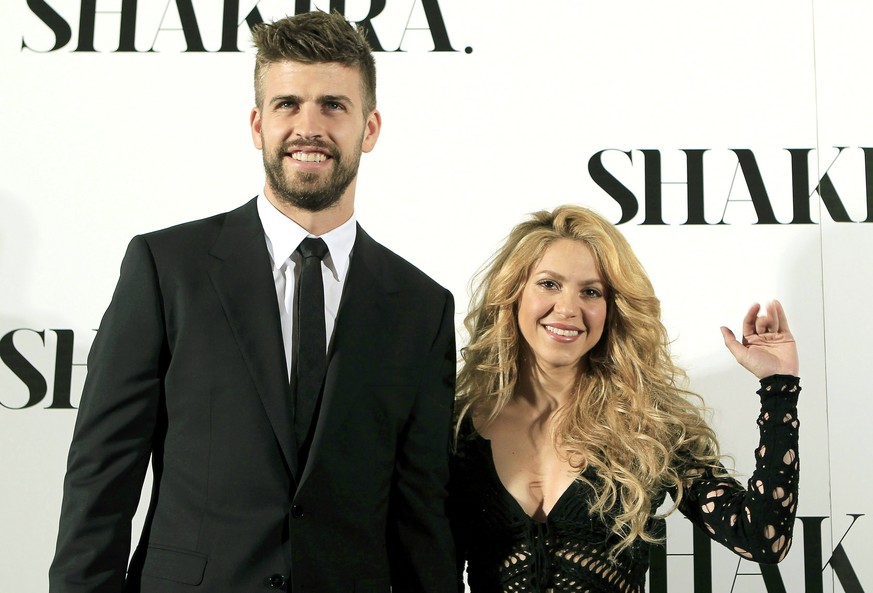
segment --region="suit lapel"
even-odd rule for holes
[[[358,226],[347,279],[343,293],[325,379],[320,410],[307,463],[300,478],[298,489],[302,487],[311,472],[323,443],[330,441],[330,429],[341,424],[349,407],[343,404],[343,396],[349,396],[350,386],[356,384],[359,361],[362,356],[371,362],[376,353],[372,352],[373,335],[385,329],[381,326],[391,317],[389,313],[396,303],[399,290],[390,269],[383,260],[384,249],[371,238]]]
[[[297,476],[297,460],[293,438],[293,414],[276,293],[262,226],[257,213],[256,200],[228,213],[223,227],[210,253],[215,261],[210,270],[210,277],[223,307],[234,336],[247,366],[292,476]]]

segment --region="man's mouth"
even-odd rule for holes
[[[290,156],[295,160],[303,162],[323,162],[329,158],[326,154],[318,152],[307,152],[300,151],[296,152],[291,152]]]

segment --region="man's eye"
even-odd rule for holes
[[[329,110],[341,110],[345,107],[341,104],[336,102],[326,102],[325,107]]]

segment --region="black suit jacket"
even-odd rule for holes
[[[409,591],[456,592],[454,555],[445,506],[455,359],[452,295],[409,264],[371,239],[359,226],[333,340],[321,406],[308,461],[301,472],[294,451],[291,401],[275,289],[255,200],[232,212],[134,238],[124,259],[120,279],[89,356],[89,369],[69,456],[56,555],[50,571],[51,593],[114,592],[256,592],[272,588],[315,593]],[[150,456],[155,477],[145,527],[128,570],[132,519]]]

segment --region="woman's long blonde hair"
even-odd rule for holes
[[[555,443],[571,459],[581,459],[580,474],[591,466],[600,478],[591,484],[597,496],[590,510],[609,523],[619,542],[610,551],[614,556],[638,539],[658,541],[647,529],[656,492],[673,486],[678,494],[673,509],[680,503],[683,482],[692,477],[682,473],[687,464],[718,468],[718,445],[714,434],[702,416],[701,407],[688,399],[692,394],[681,387],[687,377],[671,358],[667,333],[660,319],[660,303],[644,270],[624,236],[610,222],[586,208],[562,205],[552,212],[540,211],[513,229],[505,243],[481,272],[465,324],[470,342],[462,351],[463,365],[458,377],[457,428],[465,415],[473,413],[488,423],[496,417],[511,398],[518,379],[522,343],[517,318],[517,302],[531,271],[549,246],[558,239],[580,240],[591,248],[607,286],[607,317],[602,338],[587,356],[587,364],[570,407],[560,410],[554,430]]]

